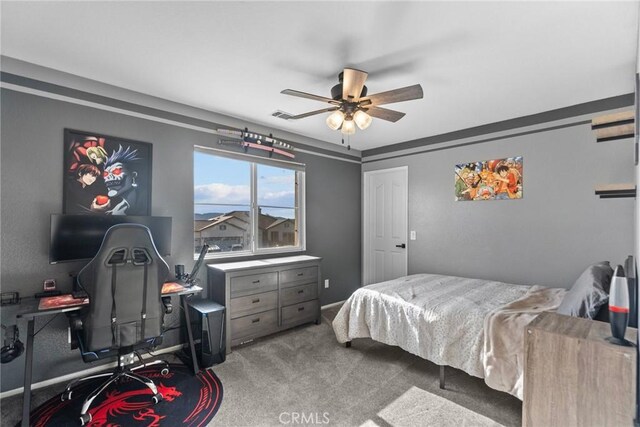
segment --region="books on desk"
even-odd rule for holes
[[[79,306],[89,304],[89,298],[74,299],[71,294],[65,294],[63,295],[48,297],[41,298],[40,300],[38,309],[41,310],[66,308]]]

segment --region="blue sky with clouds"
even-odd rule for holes
[[[194,155],[194,203],[209,203],[232,204],[236,206],[230,208],[226,207],[206,206],[197,207],[197,212],[229,211],[235,209],[245,210],[250,202],[250,166],[248,162],[226,158],[196,151]],[[295,171],[287,169],[259,164],[257,168],[258,184],[258,205],[292,208],[295,206]],[[294,211],[278,209],[282,216],[290,217]],[[274,214],[277,210],[271,210],[270,214]]]

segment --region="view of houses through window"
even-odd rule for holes
[[[195,150],[194,155],[194,252],[198,254],[204,244],[210,245],[208,251],[213,257],[217,253],[241,251],[254,253],[263,250],[291,249],[302,246],[300,229],[301,205],[300,181],[304,172],[278,164],[265,164],[231,158],[212,152]]]

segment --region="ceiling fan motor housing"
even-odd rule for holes
[[[342,99],[343,87],[342,83],[340,83],[332,87],[331,91],[331,95],[332,99],[339,101]],[[362,93],[361,91],[360,98],[361,98],[365,97],[367,93],[367,87],[363,85]]]
[[[339,84],[336,85],[332,87],[331,91],[331,95],[332,99],[338,101],[342,100],[343,90],[343,80],[344,72],[340,72],[338,76]],[[367,93],[367,87],[363,86],[360,96],[360,98],[365,97]]]

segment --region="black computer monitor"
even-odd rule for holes
[[[50,263],[66,262],[84,260],[93,258],[99,250],[105,234],[110,227],[117,224],[128,223],[143,224],[150,229],[155,245],[161,256],[168,256],[171,252],[171,237],[172,217],[146,216],[123,216],[101,215],[79,215],[51,214],[51,231],[49,257]]]

